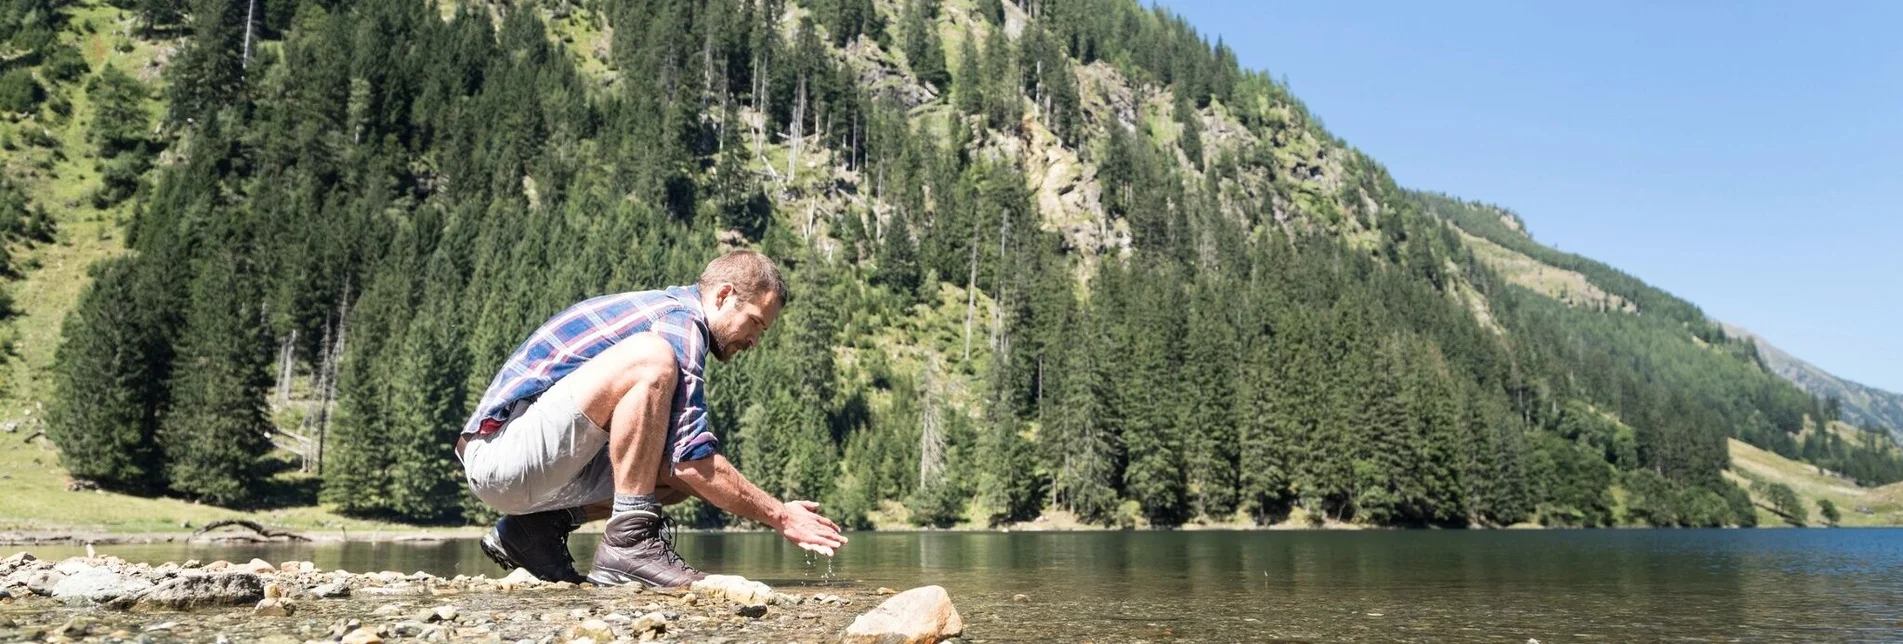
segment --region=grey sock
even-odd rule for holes
[[[660,512],[660,505],[655,496],[651,494],[628,495],[618,493],[614,495],[613,514],[617,515],[636,510],[645,510],[653,512]]]

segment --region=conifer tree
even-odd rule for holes
[[[113,258],[92,267],[93,280],[62,327],[63,339],[54,362],[54,395],[47,416],[47,436],[60,448],[62,465],[74,477],[95,481],[110,489],[141,491],[161,486],[165,475],[162,454],[156,441],[161,414],[166,405],[171,346],[163,334],[163,312],[148,295],[157,285],[142,280],[146,274],[134,258]]]
[[[159,429],[159,438],[164,451],[170,488],[218,504],[238,503],[251,499],[260,476],[259,458],[270,449],[270,424],[265,415],[269,342],[257,303],[262,300],[235,252],[226,249],[200,260],[190,285],[190,302],[185,316],[175,370],[168,386],[173,402]]]

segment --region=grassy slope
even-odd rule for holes
[[[1817,510],[1817,500],[1826,498],[1836,504],[1842,514],[1841,524],[1847,526],[1886,526],[1903,525],[1903,482],[1875,488],[1860,487],[1850,480],[1822,471],[1814,465],[1791,460],[1734,439],[1729,439],[1731,466],[1725,473],[1726,477],[1748,488],[1752,482],[1781,483],[1790,486],[1803,501],[1809,514],[1811,525],[1822,525],[1823,521]],[[1758,512],[1760,525],[1768,526],[1785,525],[1784,519],[1765,508],[1769,505],[1760,495],[1753,493],[1753,498],[1759,506]]]
[[[16,258],[28,268],[23,280],[7,283],[22,314],[8,323],[17,340],[15,354],[0,359],[0,422],[20,420],[20,430],[0,437],[0,532],[69,533],[144,533],[188,531],[183,522],[196,526],[221,518],[244,517],[301,531],[346,530],[357,533],[404,528],[393,524],[344,518],[314,506],[246,513],[167,498],[144,498],[104,492],[67,492],[68,477],[53,447],[45,439],[21,440],[43,428],[38,421],[53,390],[49,373],[58,344],[61,322],[75,305],[88,279],[87,267],[99,260],[125,251],[118,221],[129,214],[130,202],[103,211],[92,207],[89,196],[100,184],[99,161],[85,135],[93,111],[80,80],[52,89],[66,94],[73,102],[72,118],[59,122],[42,109],[37,119],[0,123],[0,131],[12,136],[20,147],[0,159],[6,173],[20,183],[34,204],[46,208],[57,222],[58,236],[54,244],[15,248]],[[174,42],[129,40],[120,35],[130,25],[125,12],[96,0],[78,3],[69,12],[69,29],[60,37],[78,45],[95,71],[110,63],[150,82],[147,64],[174,46]],[[19,132],[44,127],[59,143],[52,149],[29,146]],[[155,117],[161,109],[156,86],[149,106]],[[276,483],[295,487],[295,476],[284,476]],[[119,42],[130,42],[131,51],[117,51]]]

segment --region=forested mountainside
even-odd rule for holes
[[[795,295],[763,347],[710,370],[710,405],[724,453],[773,494],[819,500],[850,524],[987,525],[1060,516],[1102,525],[1257,524],[1297,519],[1392,525],[1755,525],[1750,495],[1725,479],[1728,436],[1877,483],[1903,479],[1895,450],[1815,430],[1835,409],[1762,368],[1752,344],[1729,338],[1694,306],[1611,268],[1534,244],[1517,218],[1489,206],[1399,188],[1378,163],[1329,134],[1288,89],[1165,10],[1126,0],[683,0],[492,2],[229,0],[126,0],[120,5],[4,0],[6,126],[10,201],[0,220],[16,248],[72,235],[64,221],[94,221],[107,245],[58,335],[43,421],[69,473],[114,490],[246,506],[285,477],[315,481],[317,501],[353,514],[452,523],[486,518],[464,490],[450,443],[503,357],[543,319],[585,296],[688,282],[722,248],[755,246],[782,262]],[[1603,298],[1563,297],[1520,281],[1500,258],[1514,256],[1589,283]],[[693,505],[680,512],[701,526],[730,519]]]

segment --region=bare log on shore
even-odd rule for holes
[[[275,539],[285,539],[295,541],[312,541],[307,537],[292,532],[269,529],[254,521],[242,519],[228,519],[211,522],[193,533],[194,538],[215,529],[234,525],[244,527],[263,537]]]

